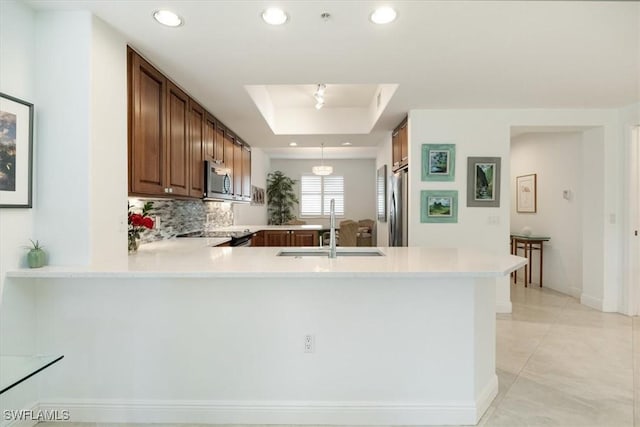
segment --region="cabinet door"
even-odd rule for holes
[[[264,237],[264,231],[260,231],[255,233],[254,233],[252,237],[251,244],[253,246],[260,247],[265,246]]]
[[[319,242],[318,231],[299,230],[291,231],[291,246],[318,246]]]
[[[205,137],[205,122],[206,114],[203,108],[193,100],[189,100],[190,112],[190,127],[189,131],[190,157],[190,177],[189,196],[197,198],[203,197],[204,189],[204,159]]]
[[[268,246],[285,247],[290,246],[290,232],[286,230],[264,230],[264,246]]]
[[[171,194],[176,195],[189,196],[190,168],[190,156],[188,132],[189,114],[189,98],[185,93],[168,80],[167,107],[167,127],[168,169],[167,183]]]
[[[242,152],[242,160],[243,165],[242,172],[242,193],[243,199],[250,201],[251,199],[251,152],[250,147],[244,146]]]
[[[392,162],[393,166],[392,169],[397,169],[400,165],[401,155],[401,151],[400,138],[399,129],[395,129],[392,134]]]
[[[234,168],[233,166],[234,174],[233,178],[234,182],[233,188],[234,188],[233,194],[237,196],[241,197],[243,188],[242,185],[243,169],[242,146],[238,140],[234,145]]]
[[[167,81],[164,76],[133,51],[129,49],[128,53],[129,69],[129,141],[128,145],[129,177],[129,189],[131,193],[154,195],[165,195],[166,181],[167,154],[165,142],[165,110]]]
[[[234,177],[235,173],[234,168],[234,139],[230,134],[225,131],[224,136],[224,163],[226,168],[229,169],[230,187],[230,193],[234,195]]]
[[[216,127],[215,118],[209,113],[205,111],[204,134],[204,143],[203,147],[204,153],[204,160],[212,161],[216,160],[215,156],[216,140]]]
[[[401,153],[400,158],[400,162],[401,166],[408,165],[408,125],[407,127],[408,122],[405,120],[400,127],[399,133],[400,153]]]
[[[217,121],[215,126],[214,155],[214,160],[222,162],[224,161],[224,130]]]

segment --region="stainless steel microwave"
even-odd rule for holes
[[[231,178],[229,175],[229,171],[223,164],[209,161],[205,161],[205,175],[204,173],[205,181],[205,198],[212,199],[235,200],[231,192]]]

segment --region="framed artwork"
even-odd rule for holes
[[[385,222],[387,221],[386,196],[386,184],[387,166],[386,164],[377,169],[376,184],[376,190],[377,212],[377,217],[378,221]]]
[[[251,185],[251,205],[264,205],[265,201],[265,190],[262,188]]]
[[[32,184],[33,104],[31,104],[0,92],[0,208],[32,208]]]
[[[537,210],[537,188],[536,174],[525,175],[516,177],[516,210],[520,213],[535,213]]]
[[[467,174],[467,207],[500,207],[500,181],[501,157],[468,157]]]
[[[455,177],[455,144],[422,144],[422,181],[454,181]]]
[[[457,223],[458,207],[458,191],[454,190],[421,190],[421,223]]]

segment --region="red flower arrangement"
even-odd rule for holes
[[[133,252],[137,250],[141,231],[148,229],[153,229],[154,225],[154,220],[148,215],[153,208],[153,202],[146,202],[143,206],[141,213],[132,213],[132,205],[128,205],[128,248],[129,252]]]

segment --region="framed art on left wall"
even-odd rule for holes
[[[0,92],[0,208],[32,208],[32,190],[33,104],[5,94]]]

